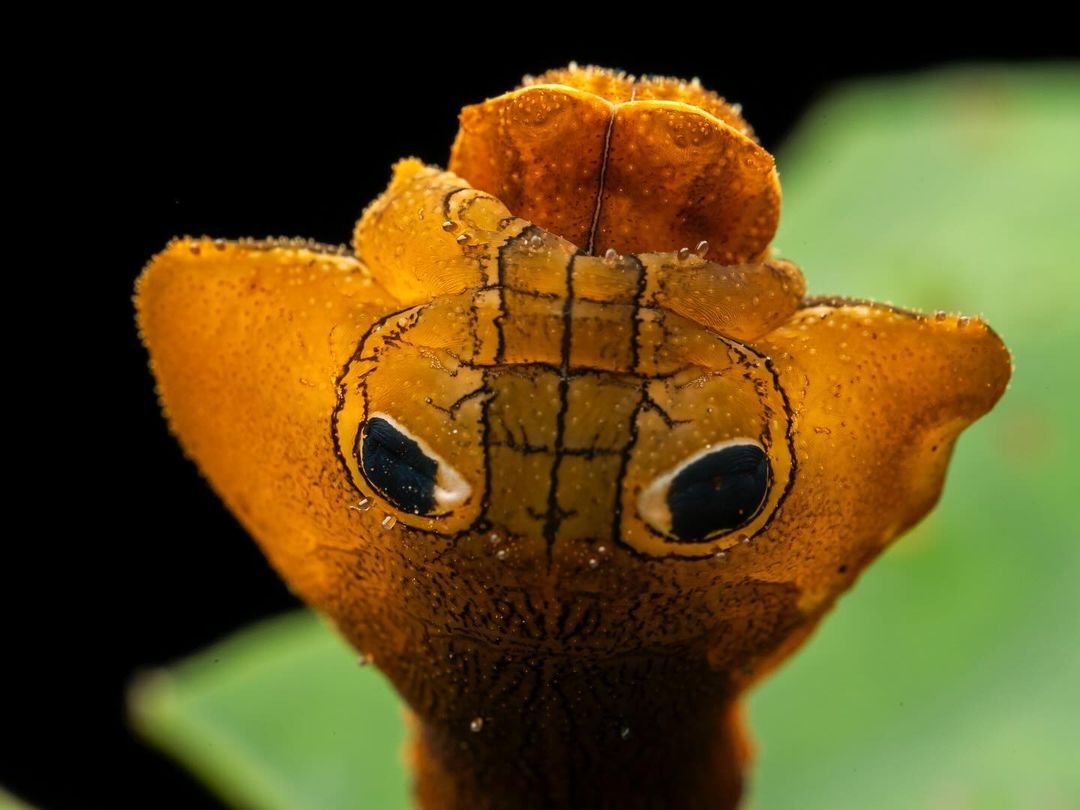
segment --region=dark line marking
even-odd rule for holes
[[[481,386],[462,396],[446,408],[431,401],[426,402],[433,408],[448,415],[452,421],[456,420],[458,409],[468,401],[486,393],[494,393],[488,386],[484,382]]]
[[[565,268],[566,296],[563,303],[562,316],[563,330],[560,353],[559,388],[559,409],[556,415],[555,456],[552,465],[551,482],[548,494],[548,508],[543,531],[547,544],[547,556],[549,568],[552,562],[554,541],[563,518],[558,503],[558,494],[560,471],[564,450],[566,413],[569,405],[568,399],[569,377],[572,342],[572,311],[574,299],[573,274],[574,265],[578,255],[575,251],[570,258]]]
[[[654,322],[658,324],[661,334],[660,340],[653,343],[652,348],[652,359],[654,367],[660,366],[660,360],[665,347],[671,343],[668,321],[668,311],[659,308],[653,310],[658,315]]]
[[[481,348],[481,340],[479,331],[479,314],[477,297],[478,293],[474,292],[469,303],[468,313],[471,344],[471,358],[474,360],[479,356]]]
[[[811,296],[803,299],[798,309],[799,311],[818,307],[828,307],[834,309],[840,309],[858,306],[863,306],[878,310],[891,312],[911,319],[920,321],[927,320],[931,317],[924,313],[866,299],[852,298],[847,298],[839,296]]]
[[[803,299],[799,306],[798,311],[823,306],[838,310],[855,306],[862,306],[879,311],[887,311],[920,322],[930,322],[935,319],[934,315],[927,314],[919,311],[906,309],[892,305],[866,299],[848,298],[837,296],[811,296]],[[990,335],[1000,338],[997,332],[986,322],[982,320],[982,325]]]
[[[639,396],[630,414],[630,422],[627,432],[626,441],[619,454],[619,470],[616,474],[615,487],[615,500],[611,512],[611,542],[618,542],[622,523],[622,510],[623,488],[626,478],[626,471],[630,466],[630,460],[637,442],[637,419],[649,398],[648,379],[639,382]],[[633,308],[631,312],[630,355],[630,366],[631,374],[638,374],[642,356],[642,312],[648,279],[645,264],[636,254],[624,257],[634,262],[637,267],[637,286],[634,292]]]
[[[594,631],[601,619],[601,613],[598,606],[595,602],[588,602],[582,610],[573,626],[568,629],[565,635],[559,639],[564,643],[576,637],[585,635],[586,628]]]
[[[592,220],[590,227],[586,253],[590,256],[594,254],[596,234],[601,212],[611,140],[617,112],[619,105],[612,105],[611,114],[605,136],[597,187],[597,193]]]
[[[545,614],[537,610],[532,601],[531,595],[529,589],[523,589],[519,592],[523,595],[525,609],[529,614],[538,632],[540,640],[547,640],[547,631],[545,621]]]
[[[367,497],[353,479],[351,472],[342,450],[338,435],[340,414],[344,407],[346,396],[344,381],[354,363],[364,358],[363,351],[366,343],[377,328],[391,318],[400,317],[406,312],[416,309],[416,305],[411,305],[372,322],[360,338],[353,353],[345,362],[335,379],[336,397],[336,404],[331,414],[331,436],[334,452],[346,475],[346,479],[357,494],[363,497]],[[366,386],[362,386],[363,390],[365,419],[367,412]],[[424,305],[417,315],[421,314],[428,305]],[[361,377],[362,384],[366,378],[367,373]],[[369,358],[374,361],[376,356]]]
[[[507,292],[536,299],[553,300],[558,300],[563,297],[556,293],[548,293],[497,284],[490,284],[477,289],[477,292],[485,292],[492,291]],[[597,302],[600,303],[608,303],[606,302]]]
[[[517,426],[521,434],[520,443],[504,416],[501,412],[498,417],[505,435],[505,442],[492,442],[492,446],[502,446],[525,455],[552,452],[544,445],[535,445],[530,442],[527,430],[523,422],[518,421]]]
[[[621,538],[621,521],[623,508],[624,485],[628,468],[634,448],[637,442],[639,429],[638,419],[648,397],[647,390],[649,380],[642,380],[639,398],[630,415],[627,441],[622,449],[620,463],[615,482],[615,498],[611,536],[612,542],[616,542],[623,546],[640,555],[646,556],[631,547],[628,543],[624,543]]]
[[[474,527],[486,524],[488,511],[491,503],[492,473],[491,452],[490,448],[491,440],[491,426],[490,411],[491,403],[497,398],[498,393],[492,385],[491,372],[486,370],[482,374],[483,388],[487,389],[492,393],[482,401],[480,418],[481,432],[481,445],[483,454],[484,476],[484,491],[477,519],[467,531],[471,531]]]
[[[542,445],[533,445],[526,443],[519,444],[512,434],[507,433],[508,440],[504,442],[495,441],[490,443],[492,447],[501,447],[523,455],[553,455],[553,449]]]
[[[646,385],[644,397],[644,403],[645,407],[659,415],[669,430],[679,425],[688,423],[692,420],[681,419],[683,420],[674,419],[660,404],[655,401],[649,393]]]
[[[497,270],[495,288],[498,295],[498,313],[493,320],[496,331],[497,342],[494,358],[495,364],[503,364],[505,360],[505,333],[503,323],[508,314],[506,303],[506,277],[507,251],[517,247],[519,242],[526,240],[540,230],[534,226],[529,226],[516,236],[503,242],[497,251],[496,262]]]
[[[787,393],[780,382],[779,374],[771,358],[764,355],[764,362],[774,381],[776,389],[779,393],[787,421],[786,438],[791,461],[791,467],[785,487],[778,500],[771,514],[763,525],[755,532],[755,536],[761,534],[771,523],[779,513],[794,485],[798,471],[798,461],[795,444],[794,413]]]
[[[461,192],[473,190],[470,186],[466,186],[464,187],[456,187],[446,192],[442,201],[442,208],[445,221],[446,220],[453,221],[450,204],[452,197]],[[461,221],[459,217],[457,221]]]
[[[559,614],[556,620],[555,634],[555,638],[561,640],[565,629],[566,623],[569,617],[569,612],[572,605],[571,601],[567,601],[562,603]]]
[[[515,439],[504,442],[493,441],[491,447],[501,447],[525,455],[555,455],[555,449],[544,445],[518,444]],[[566,456],[583,458],[590,460],[600,457],[611,457],[619,455],[619,451],[615,449],[598,447],[582,448],[565,447],[562,454]]]
[[[491,363],[493,364],[474,363],[460,358],[459,363],[461,367],[471,370],[498,369],[511,373],[527,376],[527,372],[549,372],[555,374],[562,374],[562,367],[546,361],[513,362]],[[567,371],[567,378],[603,376],[613,378],[625,377],[628,372],[622,369],[579,365]],[[648,379],[655,381],[669,380],[692,368],[706,368],[692,363],[688,363],[668,372],[659,372],[649,375]]]
[[[489,284],[475,289],[476,292],[501,291],[535,299],[548,300],[560,300],[564,297],[557,293],[525,289],[509,285],[503,286],[496,284]],[[630,306],[634,304],[632,295],[624,298],[614,294],[608,298],[598,298],[577,294],[574,301],[607,307]]]
[[[630,369],[631,373],[638,373],[640,358],[640,334],[641,330],[640,317],[642,302],[646,287],[646,267],[636,254],[624,257],[636,265],[638,272],[638,277],[635,292],[632,303],[631,316],[631,360]]]

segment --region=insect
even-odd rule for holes
[[[774,163],[735,108],[697,84],[571,66],[463,111],[448,171],[405,159],[355,227],[354,252],[298,241],[178,239],[153,259],[137,285],[138,320],[170,424],[190,455],[298,595],[333,619],[344,636],[388,675],[412,712],[416,802],[424,808],[725,808],[738,804],[749,754],[738,711],[744,691],[796,649],[867,564],[936,503],[957,434],[997,402],[1011,373],[1003,341],[979,318],[923,314],[855,299],[807,297],[801,271],[770,253],[781,199]]]

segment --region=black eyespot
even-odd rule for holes
[[[387,419],[382,417],[374,417],[367,420],[358,439],[358,452],[360,465],[367,480],[383,497],[400,510],[420,515],[432,514],[436,507],[436,485],[439,465],[437,460],[426,454],[417,441],[406,435]]]
[[[731,445],[707,454],[686,465],[671,479],[665,500],[671,517],[671,532],[683,542],[700,542],[720,532],[732,530],[750,520],[764,501],[769,486],[769,467],[767,457],[761,447],[751,442]]]

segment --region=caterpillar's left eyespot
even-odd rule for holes
[[[370,485],[397,509],[416,515],[432,516],[446,513],[467,500],[472,490],[460,474],[422,439],[414,435],[395,419],[384,413],[373,413],[358,433],[354,451],[359,468]]]
[[[638,512],[654,530],[685,543],[702,543],[735,530],[749,522],[759,511],[767,496],[771,479],[770,465],[765,450],[755,440],[735,439],[695,454],[672,469],[654,479],[638,496]]]
[[[490,483],[484,439],[487,421],[486,411],[491,392],[485,379],[486,369],[472,362],[473,336],[467,331],[468,319],[450,317],[461,306],[459,298],[446,297],[430,303],[392,313],[372,326],[356,348],[354,356],[338,380],[338,400],[331,419],[332,437],[339,460],[346,469],[357,498],[374,500],[380,512],[393,516],[398,524],[426,533],[449,537],[473,529],[483,518]]]

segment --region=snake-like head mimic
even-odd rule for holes
[[[176,240],[152,261],[138,284],[139,322],[170,423],[187,451],[296,592],[321,611],[390,677],[416,717],[417,800],[423,807],[731,807],[738,801],[745,750],[734,709],[741,690],[792,651],[866,565],[937,501],[956,436],[997,402],[1010,376],[1010,355],[980,318],[921,314],[857,299],[807,298],[799,269],[769,254],[781,198],[773,161],[732,106],[695,84],[573,68],[532,79],[512,93],[464,109],[448,172],[406,159],[356,225],[353,253],[299,241]]]

